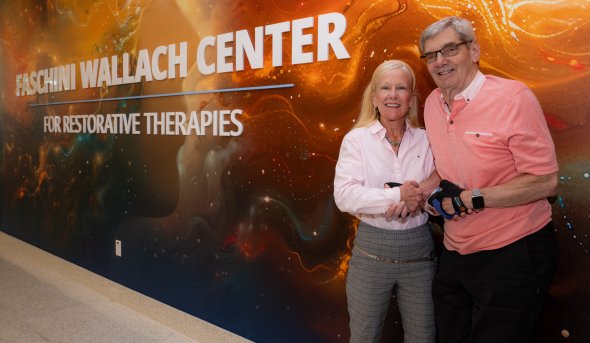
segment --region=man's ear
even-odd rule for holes
[[[477,40],[474,40],[474,41],[470,43],[470,52],[472,63],[477,63],[479,62],[480,54],[480,48],[479,44]]]

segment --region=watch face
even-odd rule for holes
[[[483,196],[479,195],[481,196],[476,196],[472,197],[472,202],[474,210],[475,209],[483,209],[484,207],[484,201]]]

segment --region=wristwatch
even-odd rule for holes
[[[478,210],[483,209],[485,206],[483,195],[481,193],[480,189],[474,189],[470,192],[472,192],[472,199],[471,197],[473,209]]]

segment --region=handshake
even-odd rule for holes
[[[435,215],[441,214],[447,220],[453,219],[455,215],[467,214],[472,212],[463,202],[460,196],[464,189],[447,180],[441,180],[438,187],[428,196],[428,191],[422,189],[418,183],[414,181],[407,181],[402,184],[391,182],[386,183],[384,187],[400,187],[400,202],[389,207],[385,214],[386,219],[390,221],[394,217],[399,217],[403,218],[423,208],[429,213]],[[450,213],[444,210],[443,205],[443,199],[449,198],[453,207],[454,212]]]
[[[421,208],[424,207],[426,198],[429,192],[421,188],[419,183],[415,181],[407,181],[402,184],[395,182],[386,182],[384,186],[387,188],[399,187],[400,193],[400,199],[399,203],[394,203],[386,210],[385,215],[386,220],[391,220],[395,217],[404,218],[417,211],[421,211]]]

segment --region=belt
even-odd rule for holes
[[[359,247],[355,245],[353,249],[355,249],[362,254],[372,259],[384,262],[398,264],[419,262],[434,261],[436,257],[433,251],[429,257],[420,258],[412,259],[397,259],[385,257],[383,257],[371,254],[365,251]]]

